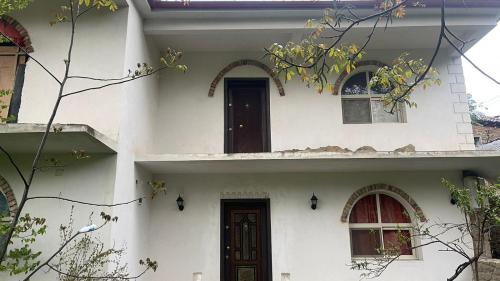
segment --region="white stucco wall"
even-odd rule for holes
[[[141,197],[150,197],[150,188],[148,184],[152,177],[149,172],[135,167],[134,159],[136,154],[145,153],[150,151],[153,138],[153,117],[156,113],[158,89],[158,76],[151,76],[123,86],[124,94],[120,108],[121,115],[120,134],[118,141],[118,159],[116,173],[115,192],[113,200],[116,203],[129,201]],[[143,270],[139,265],[139,259],[148,257],[147,250],[149,239],[147,232],[149,225],[149,214],[148,199],[141,205],[132,205],[125,208],[115,208],[113,213],[128,223],[121,225],[115,225],[111,232],[111,241],[118,243],[127,243],[127,252],[123,262],[128,264],[132,276]],[[132,3],[127,10],[128,15],[125,54],[125,72],[128,65],[134,65],[139,62],[159,62],[160,52],[149,39],[144,36],[142,19]]]
[[[60,169],[44,169],[37,173],[30,191],[30,197],[39,196],[59,196],[76,200],[101,204],[109,204],[113,201],[114,180],[116,156],[112,155],[92,155],[91,159],[77,160],[66,155],[47,155],[43,157],[54,157],[67,167]],[[60,247],[59,230],[60,225],[68,225],[71,210],[71,206],[75,206],[73,215],[75,231],[89,224],[89,216],[93,213],[93,222],[99,225],[102,221],[99,215],[101,211],[111,213],[110,208],[89,206],[51,199],[35,199],[27,202],[24,211],[34,217],[47,218],[47,233],[39,237],[32,249],[43,251],[39,261],[44,261],[54,253]],[[12,166],[2,157],[0,161],[0,176],[4,177],[14,191],[17,202],[21,199],[24,185]],[[27,175],[33,158],[21,155],[13,155],[21,167]],[[52,281],[56,279],[56,275],[52,271],[43,270],[35,275],[34,280],[46,281]],[[106,226],[94,235],[109,246],[111,226]],[[19,280],[21,276],[9,277],[5,275],[0,275],[0,280]],[[49,165],[42,160],[41,165]],[[126,220],[118,223],[126,224]]]
[[[459,141],[447,67],[449,59],[444,51],[434,66],[441,72],[442,85],[431,88],[424,92],[419,90],[414,96],[419,108],[413,109],[406,108],[407,123],[349,124],[342,124],[341,97],[325,93],[320,95],[297,80],[287,82],[284,87],[286,96],[280,97],[273,82],[270,82],[270,114],[272,151],[312,148],[331,145],[336,145],[354,150],[365,145],[369,145],[380,151],[390,151],[412,143],[418,151],[447,150],[459,150]],[[184,62],[189,66],[188,74],[169,73],[161,77],[161,91],[156,122],[155,153],[222,153],[224,149],[224,105],[224,81],[220,82],[213,97],[208,97],[209,84],[225,66],[234,61],[247,58],[261,60],[263,53],[239,53],[208,52],[204,53],[186,53]],[[252,66],[243,66],[230,71],[225,77],[267,77],[265,72]],[[374,51],[368,51],[367,60],[377,60],[387,63],[400,54],[400,50]],[[413,49],[412,54],[426,58],[430,55],[430,51]]]
[[[104,78],[117,78],[123,76],[123,62],[127,13],[126,8],[113,13],[108,11],[92,12],[80,19],[76,31],[75,44],[70,75],[77,75]],[[60,77],[64,74],[64,60],[67,56],[70,32],[69,24],[65,23],[50,27],[49,23],[59,10],[57,1],[34,1],[29,8],[14,17],[28,31],[34,51],[32,55],[38,59],[50,70]],[[89,125],[113,139],[117,140],[119,124],[121,91],[121,87],[112,87],[101,90],[90,92],[64,99],[55,121],[59,123],[81,123]],[[35,123],[47,123],[58,93],[58,84],[33,61],[28,61],[18,122]],[[77,79],[69,81],[67,89],[72,90],[90,87],[97,83]],[[66,3],[65,0],[58,3]]]
[[[222,153],[224,144],[223,133],[223,80],[218,86],[214,97],[208,98],[207,93],[211,82],[223,67],[236,60],[247,58],[262,60],[262,52],[193,52],[185,54],[183,63],[189,65],[189,72],[185,74],[169,71],[126,86],[118,86],[67,98],[63,102],[56,119],[60,123],[85,123],[118,141],[120,130],[128,126],[142,145],[131,148],[136,153]],[[312,148],[331,145],[336,145],[354,150],[367,144],[381,151],[392,150],[412,143],[419,150],[452,150],[472,148],[470,136],[462,134],[470,129],[462,117],[466,112],[456,114],[454,105],[460,97],[452,92],[450,84],[457,83],[455,73],[449,73],[447,66],[453,60],[444,52],[435,66],[441,71],[443,83],[415,96],[419,108],[406,110],[407,122],[395,124],[342,124],[341,98],[327,93],[319,95],[296,80],[285,83],[286,97],[279,97],[274,84],[270,83],[271,117],[271,145],[273,151]],[[157,62],[161,46],[144,36],[142,20],[139,14],[133,15],[129,12],[136,9],[132,6],[114,13],[104,12],[94,13],[83,19],[77,30],[76,42],[71,73],[75,75],[88,75],[100,77],[120,77],[138,62]],[[48,23],[57,7],[57,3],[46,3],[36,2],[28,10],[14,17],[28,30],[35,50],[33,54],[60,76],[64,68],[63,60],[68,42],[68,25],[63,24],[50,27]],[[19,122],[46,122],[48,118],[57,93],[57,84],[32,61],[28,63],[20,113]],[[267,77],[262,70],[246,65],[229,72],[226,77]],[[366,58],[389,63],[401,50],[371,50]],[[79,80],[69,83],[69,89],[76,89],[96,84]],[[409,50],[412,54],[426,58],[430,56],[430,50]],[[148,55],[130,56],[142,52],[136,46],[144,46]],[[122,104],[137,104],[137,110]],[[141,25],[130,25],[131,20]]]
[[[274,281],[282,280],[281,273],[290,273],[291,281],[328,281],[332,280],[353,281],[359,280],[359,272],[350,270],[347,266],[351,260],[348,224],[340,222],[340,217],[345,204],[353,192],[362,187],[376,183],[385,183],[398,187],[410,195],[419,204],[429,221],[460,222],[461,218],[456,208],[449,203],[449,194],[440,183],[441,176],[455,181],[459,181],[459,173],[449,172],[421,172],[415,173],[271,174],[191,175],[170,175],[156,177],[167,182],[168,187],[167,196],[161,195],[153,201],[151,208],[151,223],[148,234],[150,256],[160,262],[158,272],[151,275],[150,280],[164,280],[191,281],[193,272],[202,272],[202,280],[220,280],[220,205],[221,193],[243,192],[252,196],[267,193],[270,199],[272,253],[272,273]],[[457,255],[438,251],[440,247],[425,247],[416,260],[397,261],[377,280],[392,281],[425,281],[444,280],[453,274],[455,266],[463,262]],[[310,198],[313,192],[319,197],[318,209],[314,211],[310,208]],[[185,208],[183,212],[178,211],[175,200],[180,193],[185,201]],[[470,273],[466,272],[459,280],[470,280]]]

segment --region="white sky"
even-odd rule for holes
[[[484,106],[488,108],[480,110],[489,115],[495,116],[500,115],[500,86],[485,77],[475,69],[466,61],[462,58],[467,89],[468,93],[472,94],[474,100],[480,103],[484,103]],[[484,37],[474,46],[469,50],[466,54],[472,61],[487,73],[497,80],[500,80],[500,25],[499,25]]]

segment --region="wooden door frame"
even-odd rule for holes
[[[250,208],[258,206],[264,206],[266,211],[264,223],[266,227],[266,246],[263,250],[266,252],[267,258],[267,281],[272,281],[272,267],[271,224],[271,218],[270,199],[221,199],[220,227],[220,281],[230,281],[226,280],[225,255],[225,213],[227,208],[236,206],[240,206],[243,208]]]
[[[270,97],[269,78],[224,78],[224,153],[230,153],[229,136],[229,95],[229,83],[232,81],[257,82],[264,82],[265,86],[265,90],[264,92],[265,96],[265,100],[261,103],[262,107],[262,129],[263,127],[262,135],[264,139],[262,140],[263,144],[263,152],[271,152],[271,143],[270,120]]]

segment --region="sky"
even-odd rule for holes
[[[462,58],[463,63],[465,80],[466,84],[467,92],[471,94],[476,102],[483,103],[484,107],[480,110],[488,115],[495,116],[500,115],[500,85],[496,84],[477,71],[474,67]],[[470,49],[466,54],[472,61],[487,73],[497,80],[500,80],[500,25],[495,28]]]

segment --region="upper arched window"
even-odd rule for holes
[[[343,123],[348,124],[380,123],[395,122],[403,122],[403,108],[399,108],[392,114],[387,112],[381,99],[385,91],[378,87],[370,87],[369,82],[374,72],[369,68],[364,67],[364,70],[357,72],[346,79],[341,88],[342,101]]]
[[[414,256],[414,251],[412,250],[413,240],[411,234],[411,219],[405,207],[396,199],[388,195],[381,193],[376,193],[365,196],[356,202],[350,213],[349,222],[351,242],[351,252],[353,257],[365,257],[383,255],[384,253],[393,255],[398,253],[403,256]]]

